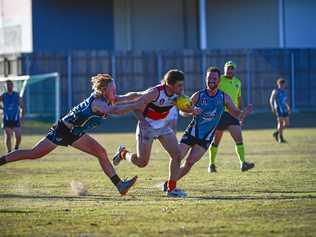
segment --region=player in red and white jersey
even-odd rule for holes
[[[168,115],[175,103],[176,97],[183,92],[184,86],[184,73],[178,70],[170,70],[165,74],[161,84],[150,88],[143,92],[143,99],[145,105],[143,109],[135,112],[139,120],[136,131],[137,147],[137,153],[129,152],[122,144],[118,149],[118,151],[113,160],[114,165],[118,165],[121,160],[127,160],[139,167],[146,167],[149,161],[153,140],[158,139],[161,144],[171,157],[169,167],[168,196],[175,197],[182,197],[187,195],[184,192],[176,188],[176,179],[178,171],[180,167],[181,157],[181,152],[178,147],[178,142],[175,133],[169,125]]]

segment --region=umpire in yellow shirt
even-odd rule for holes
[[[246,171],[253,168],[255,166],[254,163],[248,162],[245,161],[245,151],[243,143],[241,126],[240,121],[231,115],[227,111],[226,107],[224,112],[216,129],[215,135],[211,146],[209,150],[209,163],[208,172],[212,173],[216,172],[216,168],[215,163],[218,147],[220,143],[223,133],[223,131],[227,129],[230,133],[235,142],[235,150],[238,157],[240,161],[240,167],[241,171]],[[236,64],[231,61],[225,62],[224,71],[224,75],[221,76],[220,80],[219,89],[230,96],[234,104],[240,109],[241,107],[241,82],[238,78],[234,76],[234,71],[236,68]]]

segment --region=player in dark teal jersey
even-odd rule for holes
[[[284,129],[289,126],[289,114],[291,111],[290,107],[288,103],[288,98],[287,93],[285,89],[285,79],[281,78],[277,80],[277,88],[272,91],[270,98],[270,104],[272,112],[276,115],[277,119],[277,130],[273,133],[273,137],[278,141],[276,142],[282,143],[287,142],[284,140],[283,133]]]
[[[181,157],[188,155],[184,164],[179,170],[177,181],[187,174],[195,163],[200,160],[208,149],[212,141],[217,126],[224,111],[224,107],[226,106],[230,114],[239,119],[244,119],[252,110],[252,105],[247,106],[244,111],[239,110],[234,104],[229,96],[218,89],[220,74],[220,70],[215,67],[210,67],[207,71],[205,82],[206,82],[206,89],[201,90],[193,94],[191,98],[192,102],[192,106],[191,111],[186,112],[180,111],[181,116],[193,116],[192,120],[186,129],[181,139],[179,146],[181,153]],[[165,190],[166,183],[164,187]]]
[[[4,105],[2,106],[3,112],[3,123],[5,143],[7,148],[7,152],[11,152],[12,148],[11,140],[14,132],[16,138],[15,146],[15,150],[19,149],[19,146],[21,142],[21,127],[20,127],[24,112],[23,101],[18,92],[14,91],[14,86],[12,81],[8,80],[6,83],[7,91],[0,96],[0,101]]]
[[[136,182],[137,176],[127,181],[123,181],[119,178],[109,160],[105,149],[94,139],[85,132],[97,126],[110,114],[121,114],[138,109],[144,106],[140,93],[129,93],[124,96],[117,96],[115,84],[110,75],[106,74],[99,74],[91,78],[93,93],[86,99],[78,105],[73,108],[69,113],[61,118],[49,131],[47,136],[41,140],[30,150],[20,150],[12,152],[0,158],[0,165],[11,162],[27,159],[37,159],[46,155],[52,151],[58,146],[71,146],[98,158],[101,166],[104,172],[111,180],[121,194],[125,195],[131,186]],[[120,104],[115,105],[118,101]]]

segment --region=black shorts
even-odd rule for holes
[[[289,116],[288,112],[284,110],[281,111],[280,109],[276,109],[276,115],[279,119],[279,116],[281,118],[285,118]]]
[[[3,128],[9,128],[13,129],[11,128],[16,128],[20,127],[20,121],[18,120],[5,120],[4,118],[3,123]]]
[[[84,133],[79,135],[74,135],[66,125],[60,120],[59,119],[58,123],[53,125],[50,129],[47,135],[47,138],[52,142],[57,145],[63,146],[67,146],[72,144],[76,141],[82,136],[84,135]]]
[[[228,126],[232,125],[236,125],[240,126],[240,124],[239,120],[234,117],[229,113],[225,111],[222,115],[220,119],[219,123],[216,128],[218,130],[224,130],[228,128]]]
[[[205,150],[209,150],[208,149],[211,143],[211,141],[202,140],[195,137],[187,133],[184,133],[184,134],[181,139],[180,142],[181,143],[185,144],[192,147],[194,145],[198,145],[205,149]]]

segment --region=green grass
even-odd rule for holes
[[[240,172],[232,141],[226,133],[218,155],[218,174],[208,174],[206,170],[208,161],[206,155],[178,185],[189,193],[189,197],[181,200],[167,199],[156,185],[167,178],[168,164],[168,156],[156,141],[149,166],[143,169],[133,167],[130,163],[122,162],[117,171],[122,177],[136,175],[140,176],[138,182],[126,197],[120,197],[110,181],[103,175],[96,159],[71,148],[59,148],[45,158],[35,161],[26,161],[10,164],[0,167],[0,236],[156,236],[316,236],[316,129],[289,129],[285,135],[289,142],[281,145],[274,142],[271,135],[272,130],[250,130],[244,132],[247,158],[256,163],[255,169],[245,173]],[[105,146],[111,158],[118,144],[125,142],[128,147],[135,149],[135,135],[131,133],[120,134],[98,134],[93,136]],[[89,192],[88,196],[77,196],[71,193],[69,183],[73,180],[78,180],[88,186]],[[23,147],[31,147],[41,136],[26,135],[23,139]],[[2,143],[0,149],[1,155],[4,151]]]

